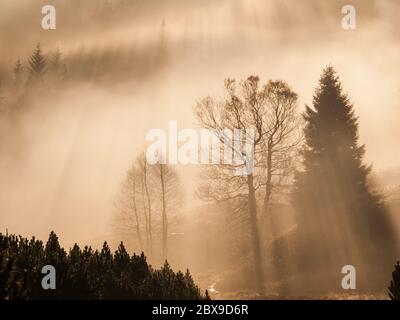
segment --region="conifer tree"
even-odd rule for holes
[[[22,79],[22,73],[23,69],[22,68],[22,64],[19,58],[16,62],[14,69],[15,85],[18,89],[20,87]]]
[[[330,291],[340,286],[342,266],[350,264],[355,266],[357,270],[358,288],[381,289],[385,288],[385,280],[395,258],[395,246],[396,240],[381,197],[370,190],[368,175],[372,169],[363,162],[366,146],[359,144],[358,120],[348,96],[343,91],[342,86],[332,66],[324,69],[313,99],[313,108],[307,107],[303,116],[306,122],[305,133],[305,147],[303,151],[303,170],[297,174],[293,200],[297,215],[298,225],[297,229],[298,259],[300,271],[309,276],[304,279],[309,283],[314,280],[318,289]]]
[[[59,48],[57,48],[55,52],[52,54],[49,66],[49,68],[51,72],[54,79],[54,80],[59,81],[65,80],[67,71],[66,66],[63,60],[62,55],[62,54]]]
[[[167,263],[161,270],[154,270],[147,262],[144,254],[130,256],[122,243],[113,255],[105,242],[100,252],[86,246],[82,251],[76,243],[68,253],[60,246],[56,233],[52,232],[45,246],[34,238],[30,240],[12,235],[0,235],[0,300],[25,299],[149,299],[206,299],[195,284],[189,272],[185,276],[180,272],[174,273]],[[41,283],[43,276],[41,272],[43,265],[53,265],[56,270],[56,290],[43,290]]]
[[[29,61],[29,65],[30,75],[31,79],[36,80],[42,81],[46,72],[46,67],[47,65],[46,60],[42,52],[40,44],[41,43],[37,44],[36,48],[34,52],[31,56]]]

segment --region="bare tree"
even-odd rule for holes
[[[119,236],[130,238],[133,231],[136,235],[137,241],[134,246],[137,250],[148,252],[150,247],[148,222],[147,207],[145,197],[143,179],[143,175],[139,169],[138,163],[134,163],[128,171],[126,176],[121,185],[119,194],[115,203],[116,211],[114,218],[114,225]],[[145,236],[145,243],[143,240],[143,232]]]
[[[168,258],[168,230],[169,220],[168,218],[170,214],[176,214],[175,210],[178,210],[182,203],[182,189],[180,185],[179,178],[177,173],[171,166],[164,164],[157,163],[155,166],[154,175],[159,184],[160,188],[159,194],[161,195],[158,202],[161,206],[161,214],[162,236],[162,259],[165,260]]]
[[[114,217],[114,224],[117,232],[122,236],[132,239],[132,234],[134,232],[137,244],[135,247],[147,252],[152,259],[159,257],[163,260],[167,259],[168,255],[168,234],[169,216],[176,214],[182,203],[183,198],[178,175],[176,171],[171,166],[159,163],[152,165],[148,164],[145,155],[140,155],[127,173],[126,177],[122,184],[116,203],[116,213]],[[143,233],[145,236],[145,244],[143,240]],[[161,245],[154,245],[159,242]],[[155,248],[156,254],[153,251]]]
[[[143,200],[146,199],[144,203],[144,211],[146,219],[147,233],[149,246],[148,249],[151,258],[153,256],[153,238],[152,213],[152,201],[150,197],[149,188],[149,183],[151,183],[150,176],[149,164],[148,164],[144,155],[141,155],[138,159],[141,178],[142,184],[142,195]],[[147,212],[145,211],[147,207]]]
[[[269,81],[265,88],[267,97],[268,106],[265,113],[264,130],[265,134],[264,143],[262,154],[264,161],[261,166],[265,168],[265,189],[262,212],[264,217],[267,214],[272,195],[275,190],[277,194],[280,187],[287,185],[295,170],[298,153],[298,148],[302,140],[302,132],[300,122],[300,118],[297,112],[297,94],[293,92],[285,82],[281,81]]]
[[[270,273],[279,285],[276,289],[282,294],[287,294],[284,277],[290,267],[286,262],[288,257],[288,247],[285,234],[278,231],[276,217],[271,209],[271,202],[277,203],[283,200],[287,201],[287,196],[291,188],[295,171],[298,166],[299,154],[299,148],[303,140],[303,133],[301,121],[297,111],[297,96],[284,81],[269,81],[266,88],[268,104],[265,133],[267,133],[264,142],[264,152],[262,152],[264,160],[262,166],[264,169],[264,189],[260,193],[260,198],[262,198],[262,213],[260,218],[260,222],[264,244],[271,262],[270,267]]]
[[[200,196],[204,199],[212,201],[229,201],[236,204],[239,213],[244,207],[247,212],[252,246],[257,289],[260,294],[264,293],[264,278],[258,221],[258,197],[263,199],[263,213],[267,208],[274,188],[275,176],[281,176],[278,181],[282,182],[290,169],[290,159],[298,142],[294,137],[298,126],[296,120],[296,109],[297,95],[282,81],[270,81],[266,86],[260,86],[258,77],[250,76],[249,78],[241,82],[238,89],[234,80],[229,79],[224,82],[228,97],[221,101],[216,101],[209,97],[202,100],[196,107],[196,114],[201,125],[211,131],[222,143],[224,148],[230,148],[233,154],[239,154],[242,159],[246,159],[244,164],[229,163],[211,165],[203,174],[207,184],[200,186]],[[236,146],[241,146],[248,137],[249,128],[253,130],[252,149],[243,150]],[[242,132],[247,132],[245,136],[237,136],[227,139],[226,129],[234,131],[238,129]],[[252,166],[252,170],[248,170],[246,175],[237,175],[237,169],[239,165]]]
[[[196,110],[197,116],[202,126],[212,131],[218,138],[223,143],[224,149],[231,148],[233,153],[237,152],[233,146],[242,141],[230,143],[226,136],[226,130],[240,130],[245,133],[249,129],[253,129],[255,133],[253,147],[254,155],[258,153],[262,145],[263,140],[262,109],[265,108],[266,96],[262,90],[260,90],[258,85],[259,81],[258,77],[249,77],[247,80],[242,82],[240,95],[237,95],[235,81],[230,79],[225,81],[225,85],[228,95],[224,101],[218,103],[209,97],[202,100],[197,106]],[[224,164],[220,165],[214,165],[210,167],[206,174],[208,182],[201,190],[202,196],[209,200],[226,201],[237,199],[239,203],[244,201],[247,207],[253,252],[256,281],[256,286],[259,293],[264,293],[264,280],[259,233],[257,222],[256,190],[260,187],[260,182],[257,175],[253,171],[245,175],[236,175],[237,164]],[[255,155],[253,165],[257,167],[256,158]],[[253,155],[245,154],[249,160]]]

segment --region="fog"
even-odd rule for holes
[[[47,1],[21,1],[3,0],[0,5],[0,41],[2,45],[0,60],[1,96],[11,87],[15,61],[20,58],[24,68],[28,70],[28,58],[39,41],[46,56],[60,48],[67,68],[82,69],[86,59],[98,59],[98,68],[103,69],[100,75],[89,78],[84,75],[41,95],[29,95],[28,107],[0,121],[0,230],[45,239],[52,229],[56,231],[62,244],[68,247],[75,242],[100,246],[104,240],[117,242],[112,226],[116,195],[131,163],[146,145],[145,134],[151,128],[167,129],[169,120],[177,120],[180,129],[199,127],[192,110],[195,105],[204,96],[222,97],[225,78],[244,79],[253,74],[260,76],[262,83],[272,79],[285,79],[299,96],[299,106],[302,111],[305,104],[310,105],[322,69],[330,64],[335,67],[359,117],[361,142],[366,144],[366,162],[373,165],[375,175],[388,170],[399,171],[399,138],[400,57],[399,20],[400,4],[396,1],[352,1],[357,10],[357,30],[341,29],[342,7],[347,1],[234,0],[106,1],[52,1],[57,10],[57,30],[41,29],[41,8]],[[187,220],[189,215],[200,216],[199,209],[203,204],[194,194],[198,185],[198,167],[179,167],[186,199],[182,213]],[[202,270],[194,253],[188,247],[187,258],[174,258],[179,266]],[[111,6],[109,10],[100,10],[96,2]],[[387,180],[382,178],[380,187],[386,187]],[[194,247],[200,245],[192,239]]]

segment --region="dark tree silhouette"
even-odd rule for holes
[[[389,288],[389,297],[393,300],[399,300],[400,302],[400,263],[398,260],[396,266],[395,264],[395,269],[392,274],[392,279]]]
[[[311,288],[314,280],[315,288],[331,291],[335,288],[340,288],[342,267],[347,264],[354,265],[357,270],[357,289],[384,289],[385,280],[395,257],[395,248],[396,240],[384,206],[380,196],[371,191],[368,178],[371,168],[362,163],[366,147],[358,143],[358,120],[348,97],[344,92],[334,69],[330,66],[324,69],[313,99],[313,109],[307,106],[304,116],[306,122],[305,133],[306,146],[303,151],[303,170],[297,174],[293,201],[298,213],[297,241],[298,246],[298,267],[303,273],[303,277],[307,284],[307,288]]]
[[[188,271],[184,276],[181,272],[174,273],[167,263],[159,270],[154,270],[147,262],[144,254],[130,256],[121,242],[117,250],[113,255],[105,242],[100,252],[89,247],[85,247],[82,251],[76,243],[68,253],[60,246],[56,234],[52,232],[45,246],[34,238],[29,240],[11,235],[0,235],[0,299],[132,299],[200,299],[209,298],[206,293],[203,297]],[[41,286],[42,275],[41,270],[44,265],[53,265],[56,270],[56,290],[44,290]]]

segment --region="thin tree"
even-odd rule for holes
[[[279,194],[279,188],[287,186],[294,174],[297,163],[299,148],[303,138],[300,121],[297,110],[297,95],[284,81],[269,81],[266,87],[267,102],[268,106],[265,112],[265,118],[263,131],[265,131],[264,146],[262,152],[265,161],[262,165],[265,169],[265,190],[263,202],[263,217],[267,215],[271,199],[274,193]]]
[[[143,195],[146,200],[147,210],[147,219],[149,244],[149,249],[148,247],[150,257],[153,258],[153,231],[152,220],[153,216],[152,207],[152,200],[149,191],[149,185],[151,181],[150,178],[149,169],[149,165],[144,155],[139,156],[139,167],[141,171],[142,175],[142,179],[143,189],[145,193]]]
[[[169,217],[172,213],[176,215],[182,203],[182,190],[180,186],[178,175],[175,169],[171,166],[159,163],[151,165],[147,162],[146,157],[142,154],[137,158],[129,171],[121,187],[119,195],[116,202],[116,214],[114,219],[114,223],[118,232],[128,232],[128,235],[136,234],[137,241],[141,248],[152,255],[152,260],[159,257],[163,260],[166,260],[168,256],[168,235]],[[143,239],[143,233],[145,236],[146,246],[144,246]]]
[[[278,210],[272,210],[272,204],[276,204],[275,208],[278,208],[279,203],[289,202],[288,196],[293,185],[293,179],[299,160],[299,151],[303,139],[301,119],[298,112],[297,95],[284,81],[269,81],[266,86],[267,104],[263,131],[265,132],[264,145],[261,152],[262,159],[260,166],[263,170],[262,175],[264,180],[262,184],[265,190],[260,190],[260,197],[263,198],[262,203],[262,208],[260,220],[262,238],[267,249],[267,254],[271,262],[271,276],[276,280],[279,285],[277,288],[279,294],[287,294],[286,277],[289,268],[291,267],[287,260],[289,256],[288,245],[284,234],[279,233],[276,222]]]
[[[183,193],[180,184],[178,175],[176,171],[172,166],[165,164],[157,163],[154,168],[154,179],[159,182],[159,192],[161,196],[158,202],[161,206],[162,242],[162,259],[165,260],[168,258],[168,239],[169,217],[171,213],[176,213],[179,209],[182,204],[182,198]]]
[[[135,163],[128,171],[125,179],[121,185],[121,189],[116,204],[118,211],[118,226],[119,231],[126,231],[130,233],[133,229],[135,231],[140,252],[141,251],[145,251],[145,249],[142,237],[140,210],[140,202],[138,198],[139,193],[137,189],[140,187],[140,178],[137,166]]]

